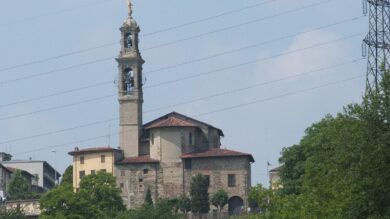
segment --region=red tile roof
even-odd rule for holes
[[[215,149],[210,149],[206,151],[196,152],[184,154],[180,157],[184,159],[191,158],[201,158],[220,157],[236,157],[245,156],[249,157],[250,161],[253,162],[254,162],[253,156],[250,154],[240,152],[231,150],[218,148],[213,148]]]
[[[115,149],[110,147],[95,147],[93,148],[79,149],[77,148],[73,151],[69,152],[68,154],[73,156],[76,155],[91,153],[108,152],[115,151],[119,151],[119,149]]]
[[[159,161],[151,158],[150,157],[149,155],[142,155],[144,156],[133,157],[129,157],[125,158],[121,161],[116,164],[135,164],[152,163],[159,163]]]
[[[220,136],[224,136],[223,131],[206,123],[200,121],[176,112],[172,112],[170,113],[165,115],[143,125],[145,126],[142,126],[146,129],[158,128],[165,127],[197,127],[201,128],[205,126],[210,127],[217,130]]]
[[[189,121],[181,119],[174,117],[170,117],[166,118],[151,124],[145,127],[147,129],[157,128],[164,127],[198,127],[197,125]]]

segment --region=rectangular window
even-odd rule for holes
[[[106,169],[102,169],[99,171],[103,172],[106,172]]]
[[[148,174],[148,169],[143,169],[143,174],[146,175]]]
[[[123,189],[124,188],[124,184],[122,183],[120,183],[120,188]]]
[[[95,170],[91,170],[91,175],[95,175],[96,171]]]
[[[193,145],[193,137],[192,132],[189,132],[189,145]]]
[[[210,176],[209,175],[205,175],[205,176],[207,180],[207,185],[209,188],[210,184]]]
[[[154,133],[152,133],[150,137],[151,145],[154,145]]]
[[[82,179],[85,175],[85,171],[80,171],[79,174],[79,178]]]
[[[188,169],[186,170],[191,169],[192,169],[192,160],[190,159],[186,159],[185,162],[185,169]]]
[[[125,176],[125,171],[123,170],[121,170],[121,176]]]
[[[80,159],[80,164],[84,164],[84,156],[81,156]]]
[[[106,156],[105,155],[101,155],[101,163],[105,163],[105,160]]]
[[[236,179],[235,174],[228,174],[228,186],[231,187],[235,187],[236,185]]]

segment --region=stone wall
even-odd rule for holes
[[[229,198],[235,196],[241,197],[247,206],[247,201],[248,191],[251,185],[250,178],[250,163],[247,157],[220,157],[216,158],[192,158],[192,168],[184,170],[184,185],[185,193],[189,195],[190,189],[191,178],[197,174],[200,173],[200,174],[209,176],[210,181],[210,185],[209,190],[210,197],[221,188],[225,190],[228,194]],[[235,175],[235,186],[230,187],[228,184],[228,177],[229,173]]]
[[[148,188],[151,190],[152,196],[154,203],[158,198],[159,196],[157,191],[158,187],[157,187],[160,169],[159,164],[125,164],[121,165],[116,165],[115,172],[118,188],[120,188],[122,192],[121,193],[124,203],[128,208],[134,208],[138,207],[144,203],[146,192]]]

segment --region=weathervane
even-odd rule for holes
[[[131,0],[127,0],[128,8],[128,13],[130,17],[132,14],[132,5]]]

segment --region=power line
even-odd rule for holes
[[[273,18],[292,13],[324,4],[329,2],[333,0],[324,0],[319,2],[318,2],[301,7],[286,11],[279,13],[274,14],[270,16],[267,16],[242,23],[234,25],[229,26],[215,30],[203,33],[178,40],[173,41],[154,46],[146,48],[141,51],[145,52],[146,51],[164,47],[172,45],[190,40],[213,34],[221,32],[232,29],[237,28],[256,23]]]
[[[69,104],[66,104],[49,108],[44,109],[27,113],[24,113],[11,116],[7,117],[0,118],[0,121],[8,120],[17,118],[24,117],[40,113],[45,112],[51,111],[64,108],[70,107],[83,104],[92,102],[104,99],[110,98],[117,95],[105,95],[107,96],[103,96],[85,100]]]
[[[229,50],[224,52],[218,53],[208,56],[203,57],[196,59],[191,60],[180,63],[167,66],[145,72],[145,74],[151,74],[157,72],[171,69],[186,65],[191,64],[226,55],[231,54],[264,45],[275,42],[281,40],[293,37],[315,31],[331,27],[349,22],[357,20],[365,16],[357,16],[359,17],[354,17],[346,19],[329,24],[314,28],[310,30],[295,33],[270,40],[242,47],[237,49]],[[106,81],[99,83],[85,86],[56,93],[39,97],[18,101],[11,103],[0,105],[0,108],[16,105],[21,103],[30,102],[46,98],[78,91],[110,83],[113,81]]]
[[[322,85],[309,88],[303,89],[288,93],[272,97],[261,99],[260,99],[243,104],[235,105],[228,107],[223,108],[212,111],[207,112],[194,115],[192,116],[194,117],[198,117],[202,116],[216,113],[239,108],[263,102],[269,101],[280,98],[290,96],[297,94],[315,90],[321,88],[329,86],[343,83],[349,81],[365,77],[365,75],[361,75],[357,76],[333,82],[327,83]]]
[[[317,44],[311,46],[282,53],[275,55],[253,60],[246,62],[217,69],[198,74],[188,76],[159,83],[149,86],[145,86],[145,89],[148,89],[156,87],[162,86],[187,80],[204,76],[209,75],[228,70],[233,69],[252,64],[260,62],[295,53],[322,46],[336,42],[354,37],[361,35],[361,33],[355,34],[329,41]],[[111,97],[118,95],[116,94],[99,97],[78,102],[54,107],[36,111],[27,113],[20,114],[12,116],[0,118],[0,121],[23,117],[39,113],[50,111],[72,106],[79,105]]]
[[[191,103],[213,98],[221,96],[239,92],[257,87],[261,87],[267,85],[295,78],[314,73],[321,72],[327,70],[344,66],[349,64],[353,64],[365,59],[354,59],[349,61],[339,63],[332,65],[327,66],[313,70],[300,73],[286,77],[269,81],[254,84],[244,87],[236,89],[226,91],[207,96],[194,99],[179,103],[168,105],[161,107],[147,110],[143,113],[150,113],[177,106],[184,105]],[[0,145],[7,144],[23,140],[31,139],[35,138],[63,132],[70,131],[77,129],[91,126],[105,123],[121,119],[118,117],[114,118],[105,120],[81,125],[73,127],[60,130],[47,132],[39,134],[10,140],[2,142],[0,142]]]
[[[65,9],[54,11],[39,15],[21,19],[15,20],[5,23],[0,23],[0,26],[8,25],[25,22],[29,22],[35,20],[45,17],[49,16],[54,15],[58,16],[59,14],[64,13],[78,9],[91,6],[92,5],[97,5],[102,3],[111,2],[109,1],[103,0],[105,1],[93,1],[89,3],[79,6]]]
[[[170,69],[186,65],[195,63],[217,57],[242,51],[245,50],[258,47],[262,45],[264,45],[278,41],[290,38],[307,33],[312,32],[331,27],[349,22],[358,20],[359,19],[365,17],[363,16],[359,16],[347,19],[346,19],[329,24],[325,25],[305,31],[298,32],[293,34],[286,35],[281,37],[266,41],[242,47],[237,49],[229,50],[224,52],[218,53],[208,56],[180,63],[168,66],[163,67],[145,72],[145,74],[152,74],[152,73]]]
[[[161,44],[144,49],[142,51],[146,51],[155,49],[176,44],[186,41],[198,38],[220,32],[235,28],[241,27],[247,25],[265,20],[284,15],[298,11],[313,7],[333,0],[325,0],[320,2],[291,10],[268,16],[253,20],[243,23],[235,25],[230,26],[216,30],[196,35],[190,37],[177,40]],[[89,51],[109,46],[119,43],[119,41],[114,41],[116,42],[111,42],[90,48],[76,51],[56,56],[50,57],[35,61],[17,65],[7,67],[0,69],[0,72],[27,66],[48,61],[57,59]],[[109,58],[115,58],[114,56]],[[143,37],[144,35],[140,36]]]
[[[193,117],[198,117],[202,116],[216,113],[235,109],[240,108],[251,105],[265,102],[281,98],[307,92],[326,87],[333,85],[339,84],[358,79],[359,78],[365,77],[365,75],[358,75],[360,76],[356,76],[342,80],[332,82],[304,89],[298,90],[280,95],[275,96],[256,100],[242,104],[240,104],[215,110],[207,112],[194,115],[190,115]],[[61,147],[69,145],[76,144],[102,138],[107,138],[107,133],[106,135],[102,135],[98,136],[71,142],[67,143],[50,146],[23,152],[13,154],[16,155],[20,155],[34,152],[41,151],[49,149]],[[120,131],[112,134],[111,135],[120,135]]]
[[[23,80],[34,78],[46,75],[54,74],[55,73],[73,69],[77,68],[94,64],[107,61],[110,60],[111,60],[115,57],[110,57],[108,58],[104,58],[88,62],[83,63],[76,65],[69,66],[64,68],[57,69],[49,71],[31,75],[27,76],[23,76],[18,78],[8,80],[0,81],[0,85],[4,85],[7,84],[12,83]]]
[[[299,49],[289,51],[289,52],[280,53],[275,55],[253,60],[238,64],[228,66],[210,71],[209,71],[202,73],[188,76],[163,82],[158,83],[150,85],[151,86],[145,86],[145,88],[152,88],[161,86],[169,84],[187,80],[204,76],[220,72],[227,70],[236,68],[268,60],[287,55],[299,52],[326,45],[336,42],[355,37],[362,35],[362,33],[356,33],[358,34],[348,35],[350,36],[340,38],[322,43],[317,44],[307,47]]]
[[[322,46],[361,35],[360,33],[344,37],[317,44],[307,47],[299,49],[289,51],[289,52],[280,53],[275,55],[262,58],[253,60],[246,62],[217,69],[198,74],[188,76],[159,83],[149,86],[145,86],[145,89],[148,89],[156,87],[162,86],[187,80],[204,76],[209,75],[228,70],[233,69],[252,64],[260,62],[295,53]],[[27,113],[19,114],[12,116],[0,118],[0,122],[1,121],[18,118],[27,116],[39,113],[50,111],[72,106],[79,105],[115,96],[118,94],[113,94],[111,95],[103,96],[78,102],[54,107],[36,111]]]
[[[267,1],[258,3],[248,6],[242,8],[229,11],[214,15],[196,20],[180,24],[166,28],[162,29],[142,35],[142,37],[145,37],[150,36],[169,31],[177,29],[191,25],[200,23],[218,18],[240,12],[267,4],[277,1],[275,0],[269,0],[271,1]]]
[[[2,105],[0,105],[0,108],[8,107],[20,104],[25,103],[31,102],[44,99],[47,98],[56,96],[70,93],[80,91],[87,89],[96,87],[109,84],[110,83],[112,83],[112,81],[104,81],[102,82],[101,82],[85,86],[68,90],[54,93],[51,94],[38,97],[27,99],[13,102]]]

